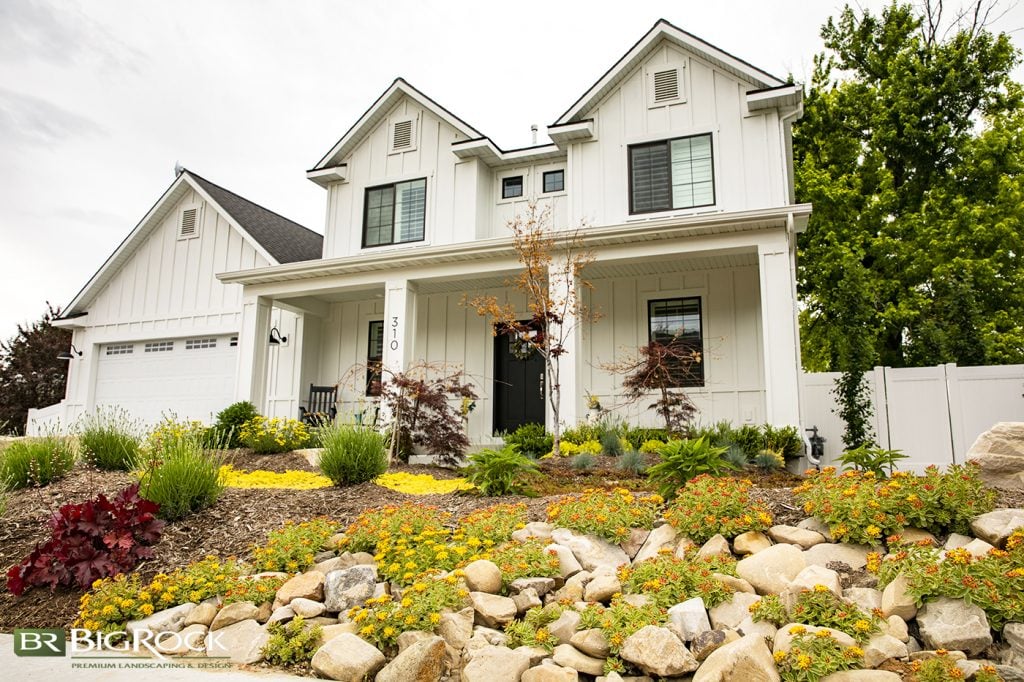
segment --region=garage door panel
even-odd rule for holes
[[[177,339],[170,351],[144,352],[146,341],[133,343],[133,353],[108,355],[101,346],[97,374],[95,400],[97,405],[121,407],[150,425],[172,413],[179,419],[197,419],[207,422],[233,400],[237,355],[237,348],[230,345],[231,336],[216,338],[216,346],[212,348],[186,348],[185,340]]]

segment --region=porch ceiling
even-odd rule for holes
[[[696,256],[683,255],[666,259],[638,259],[597,262],[588,267],[585,272],[585,276],[592,279],[605,278],[628,277],[674,273],[701,270],[726,269],[758,265],[757,253],[752,251],[711,254],[704,253]]]

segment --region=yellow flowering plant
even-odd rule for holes
[[[878,612],[866,613],[856,606],[845,601],[823,585],[816,585],[813,589],[801,591],[793,605],[787,609],[777,595],[764,596],[748,608],[754,621],[767,621],[779,626],[788,622],[792,622],[829,628],[846,633],[859,643],[863,643],[881,630],[881,619]]]
[[[649,439],[643,442],[638,449],[640,453],[650,454],[654,454],[658,453],[660,448],[665,445],[665,440]]]
[[[310,436],[307,426],[297,419],[268,418],[258,415],[243,424],[239,434],[239,439],[242,444],[258,453],[277,453],[286,452],[304,447],[309,442]]]
[[[675,529],[698,544],[702,544],[716,534],[720,534],[727,538],[732,538],[744,532],[765,530],[772,525],[773,519],[766,506],[750,496],[751,481],[732,478],[717,478],[707,475],[702,475],[692,479],[680,490],[665,512],[665,518]]]
[[[634,493],[623,488],[611,490],[588,489],[582,493],[559,497],[547,506],[547,520],[557,526],[584,533],[597,535],[617,543],[629,538],[631,528],[651,529],[664,500],[658,495]]]
[[[332,485],[331,480],[324,476],[310,472],[291,470],[281,473],[262,470],[250,471],[240,471],[229,465],[223,465],[220,469],[226,487],[248,489],[287,489],[304,490],[328,487]]]
[[[391,505],[362,512],[346,530],[338,548],[344,551],[357,552],[376,552],[380,541],[390,541],[394,536],[419,534],[428,529],[435,530],[443,529],[450,520],[451,515],[440,511],[434,506],[407,503],[402,505]]]
[[[413,474],[405,472],[391,472],[380,475],[374,479],[374,483],[385,488],[412,495],[424,495],[445,494],[474,489],[473,485],[464,478],[438,479],[429,474]]]
[[[204,442],[208,440],[209,428],[200,421],[196,420],[188,421],[178,421],[176,415],[165,415],[161,421],[154,426],[147,436],[145,449],[152,453],[161,451],[167,444],[174,441],[189,440],[198,440]]]
[[[563,439],[560,443],[560,456],[563,458],[573,457],[580,454],[586,454],[594,456],[602,454],[602,444],[597,440],[587,440],[580,443],[576,443],[569,441]],[[550,451],[541,458],[546,459],[555,457],[553,451]]]
[[[322,630],[320,626],[309,627],[302,616],[297,616],[289,623],[275,622],[268,625],[267,630],[270,636],[263,649],[263,656],[268,663],[280,666],[297,666],[308,664],[322,644]]]
[[[461,518],[458,526],[467,537],[475,537],[482,540],[489,539],[496,543],[501,543],[511,539],[512,533],[524,527],[528,519],[528,511],[526,505],[522,503],[493,505],[473,512]]]
[[[507,588],[514,580],[526,577],[560,577],[560,562],[556,553],[546,549],[548,542],[539,540],[528,540],[523,542],[511,541],[485,553],[484,557],[496,564],[501,571],[503,587]]]
[[[259,571],[273,571],[298,572],[306,569],[314,563],[315,554],[325,549],[327,542],[338,530],[338,525],[330,519],[321,517],[299,523],[287,521],[282,528],[272,531],[264,545],[254,545],[251,551],[254,564]]]
[[[526,612],[521,619],[515,619],[506,625],[504,631],[508,639],[506,646],[513,649],[522,646],[532,646],[539,647],[551,652],[559,642],[555,636],[550,633],[548,626],[559,619],[564,611],[563,607],[556,603],[552,603],[542,607],[533,607]]]
[[[779,673],[784,682],[815,682],[835,672],[862,668],[864,651],[858,646],[844,647],[826,631],[822,631],[812,636],[799,626],[794,626],[789,632],[794,635],[789,650],[777,650],[773,656]]]
[[[468,591],[459,575],[451,574],[443,578],[425,578],[412,583],[397,599],[387,594],[367,600],[364,605],[351,608],[346,616],[357,625],[359,636],[382,649],[392,650],[396,647],[398,636],[405,631],[434,631],[440,622],[442,612],[459,610],[468,603]]]
[[[678,558],[667,552],[630,566],[624,566],[619,569],[618,576],[625,592],[646,595],[657,605],[666,608],[694,597],[702,597],[705,607],[712,608],[730,599],[733,590],[711,574],[715,573],[735,575],[736,560],[731,557],[698,557],[694,548],[683,558]]]
[[[400,585],[410,585],[426,574],[451,570],[462,561],[472,561],[483,557],[484,545],[478,542],[474,548],[461,542],[465,537],[446,528],[426,528],[419,533],[390,535],[377,542],[377,552],[374,557],[378,566],[378,573],[383,577]]]
[[[625,667],[618,654],[622,645],[627,638],[647,625],[663,625],[667,619],[667,610],[653,603],[637,606],[618,598],[613,598],[608,608],[598,604],[593,604],[580,611],[581,616],[579,629],[600,629],[608,642],[611,655],[605,661],[605,673],[625,671]]]

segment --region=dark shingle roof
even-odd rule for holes
[[[215,202],[235,220],[281,264],[302,261],[314,260],[322,258],[323,246],[323,236],[303,226],[248,200],[205,179],[191,171],[185,170],[212,198]]]

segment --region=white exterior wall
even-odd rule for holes
[[[615,224],[667,215],[681,215],[771,207],[789,204],[783,173],[783,153],[778,116],[773,112],[748,116],[746,110],[745,92],[756,88],[665,41],[644,64],[636,69],[587,116],[593,116],[596,140],[572,144],[569,155],[570,222],[588,221],[594,225]],[[716,202],[714,206],[632,216],[629,212],[629,186],[627,149],[628,145],[703,133],[712,133]],[[644,66],[683,62],[686,102],[649,108]]]

